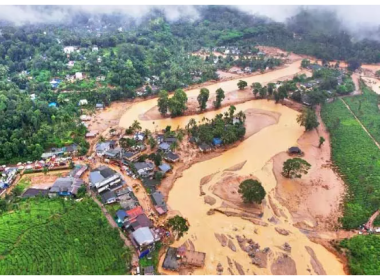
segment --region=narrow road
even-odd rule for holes
[[[380,149],[380,145],[379,144],[372,136],[361,122],[356,116],[345,101],[344,102],[343,98],[340,98],[340,100],[344,103],[347,108],[351,113],[357,121],[361,126],[363,129],[373,141],[378,148]]]
[[[97,198],[95,194],[91,191],[90,191],[92,199],[98,204],[109,223],[113,228],[117,228],[119,232],[120,236],[121,239],[124,240],[124,244],[128,247],[130,247],[132,252],[132,258],[131,263],[133,267],[137,266],[139,263],[139,259],[137,254],[132,243],[131,242],[122,232],[113,218],[108,212],[106,208],[104,206]]]

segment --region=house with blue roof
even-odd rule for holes
[[[159,166],[157,167],[159,168],[161,173],[164,174],[170,171],[171,170],[171,166],[170,165],[166,163],[163,163]]]
[[[50,83],[50,84],[53,89],[59,88],[58,87],[61,82],[61,80],[59,79],[53,79]]]
[[[57,107],[57,104],[55,102],[51,102],[51,104],[50,102],[48,106],[51,107]]]
[[[213,138],[212,142],[214,146],[219,146],[223,143],[222,142],[221,138]]]

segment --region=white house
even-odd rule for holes
[[[93,46],[92,48],[92,52],[95,52],[99,50],[97,46]]]
[[[69,61],[67,65],[69,68],[70,68],[74,67],[75,63],[74,61]]]
[[[76,72],[75,74],[75,78],[81,80],[83,79],[83,75],[82,72]]]
[[[102,58],[100,56],[97,58],[97,62],[100,63],[102,62]]]
[[[81,99],[83,100],[79,100],[78,105],[83,106],[83,105],[87,105],[88,103],[89,102],[85,99]]]
[[[101,157],[102,156],[109,150],[110,150],[111,146],[110,148],[110,142],[102,142],[97,144],[96,145],[96,152],[97,156]]]
[[[75,51],[76,49],[76,47],[74,46],[67,46],[63,48],[64,52],[64,53],[69,54]]]
[[[35,100],[36,99],[36,95],[35,94],[31,94],[30,96],[31,100]]]

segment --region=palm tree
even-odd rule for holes
[[[141,130],[142,128],[140,124],[137,120],[135,120],[132,125],[133,126],[131,126],[134,131],[137,130]]]
[[[170,145],[170,149],[173,151],[174,151],[178,148],[178,144],[176,140],[175,142],[174,142]]]
[[[239,111],[236,116],[240,121],[240,122],[244,123],[246,119],[246,115],[241,111]]]

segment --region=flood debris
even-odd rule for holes
[[[280,234],[285,236],[289,235],[289,231],[286,230],[281,228],[275,227],[275,230]]]
[[[204,201],[205,203],[210,205],[212,206],[216,203],[216,199],[208,195],[207,195],[205,196],[204,197]]]
[[[311,258],[310,262],[312,267],[314,271],[317,275],[326,275],[326,271],[324,269],[322,265],[317,258],[317,257],[314,251],[311,247],[307,246],[305,246],[305,248],[311,257]]]
[[[233,264],[231,259],[227,256],[227,259],[229,267],[232,267]]]
[[[221,263],[219,262],[216,269],[218,275],[221,275],[223,273],[224,269]]]
[[[216,238],[220,243],[223,247],[226,247],[228,242],[228,239],[226,235],[222,234],[214,233],[214,234]]]
[[[270,217],[272,218],[268,218],[268,221],[272,223],[277,225],[278,224],[280,223],[280,220],[274,216]]]
[[[281,248],[285,251],[287,252],[291,252],[291,247],[286,241]]]
[[[228,247],[234,252],[236,252],[236,248],[234,244],[230,238],[228,241]]]
[[[234,273],[233,273],[231,268],[229,266],[228,270],[231,275],[234,275]]]
[[[271,266],[271,273],[274,275],[297,275],[296,264],[294,260],[288,255],[286,254],[282,254],[274,260]]]
[[[214,215],[215,214],[215,210],[213,209],[211,209],[207,211],[207,215]]]
[[[234,260],[234,263],[237,270],[240,275],[245,275],[245,273],[242,265],[237,262]]]

